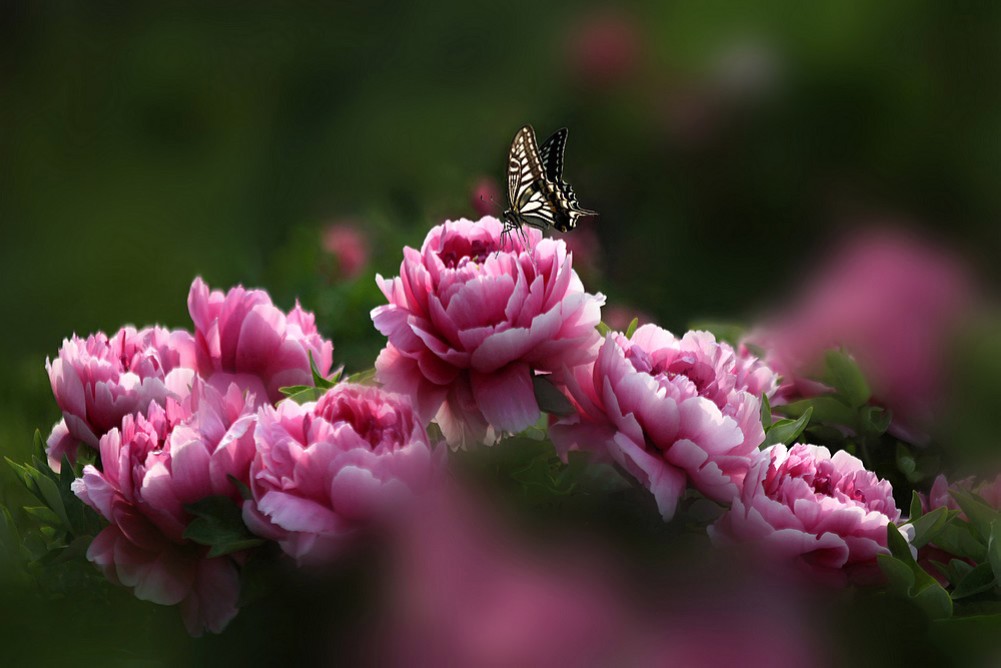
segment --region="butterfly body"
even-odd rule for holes
[[[509,207],[503,214],[505,229],[514,229],[526,224],[543,230],[553,227],[563,233],[575,228],[580,217],[597,215],[596,212],[581,208],[571,187],[562,177],[563,159],[568,129],[562,128],[549,137],[540,149],[537,143],[534,130],[531,126],[524,126],[515,136],[509,155],[508,172]]]

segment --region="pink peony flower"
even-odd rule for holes
[[[951,482],[945,476],[940,474],[935,479],[928,495],[919,494],[925,513],[940,507],[961,511],[959,505],[951,495],[949,490],[956,489],[973,493],[979,496],[991,507],[1001,510],[1001,474],[991,480],[978,482],[974,476]],[[965,514],[961,513],[961,518],[966,519]]]
[[[333,344],[319,335],[313,314],[303,310],[298,303],[287,315],[273,305],[267,293],[261,290],[246,290],[240,285],[224,293],[210,290],[200,278],[196,278],[189,291],[188,306],[195,328],[197,369],[206,379],[223,372],[223,383],[235,382],[274,403],[283,398],[280,387],[312,384],[309,357],[310,352],[319,372],[325,375],[329,373],[332,362]]]
[[[102,471],[89,464],[72,486],[74,493],[111,523],[92,541],[86,556],[113,582],[132,588],[138,598],[165,605],[180,604],[186,628],[194,636],[206,630],[219,633],[236,614],[239,589],[237,565],[231,556],[207,558],[208,548],[185,540],[183,533],[191,519],[184,506],[214,495],[225,495],[242,504],[239,493],[228,475],[246,483],[253,453],[254,400],[232,384],[225,395],[197,379],[189,396],[181,404],[169,398],[164,409],[153,401],[145,414],[126,415],[119,428],[112,429],[100,440]]]
[[[329,390],[318,402],[299,405],[291,401],[282,402],[277,409],[267,406],[260,410],[255,437],[257,451],[251,469],[252,502],[244,506],[244,519],[253,532],[278,541],[284,551],[301,563],[321,563],[335,556],[358,531],[394,510],[401,496],[420,491],[434,471],[432,452],[424,429],[406,399],[372,387],[342,383]]]
[[[124,416],[145,410],[152,402],[164,407],[167,397],[183,397],[193,374],[194,358],[194,341],[190,334],[182,330],[169,331],[160,327],[149,327],[139,330],[129,326],[121,329],[110,338],[101,332],[82,339],[75,336],[63,342],[58,358],[46,364],[53,392],[63,415],[62,421],[57,423],[48,439],[47,450],[52,468],[58,471],[63,454],[73,459],[79,442],[96,449],[101,437],[111,429],[120,426]]]
[[[340,222],[329,225],[323,230],[322,239],[323,248],[329,256],[333,257],[336,262],[336,273],[338,277],[350,280],[357,278],[367,268],[370,254],[368,240],[358,225],[352,222]]]
[[[946,366],[944,360],[951,335],[969,314],[973,298],[972,282],[959,260],[938,247],[902,234],[883,230],[853,238],[839,250],[809,283],[796,304],[785,313],[773,318],[748,337],[748,341],[766,350],[766,361],[784,376],[780,396],[792,400],[826,391],[826,387],[808,379],[820,368],[825,350],[845,346],[858,361],[872,387],[874,398],[889,408],[894,416],[891,432],[913,441],[923,439],[922,435],[944,394]]]
[[[599,336],[595,329],[605,297],[586,293],[572,266],[564,241],[543,237],[537,229],[526,229],[527,245],[517,232],[501,239],[502,223],[488,216],[477,222],[467,220],[449,221],[430,230],[420,251],[406,247],[399,277],[388,280],[376,278],[389,303],[372,310],[374,326],[390,340],[376,362],[378,377],[390,390],[413,396],[416,410],[423,420],[436,419],[449,444],[498,440],[501,432],[519,432],[537,421],[541,413],[532,387],[535,373],[558,373],[588,362]]]
[[[764,438],[759,397],[773,386],[773,374],[756,359],[740,359],[731,346],[717,341],[709,332],[692,331],[680,339],[655,325],[643,325],[628,339],[620,334],[609,334],[592,366],[577,368],[566,380],[567,391],[579,414],[556,421],[550,428],[550,436],[559,450],[584,449],[603,450],[653,492],[663,518],[671,519],[688,482],[710,498],[725,502],[737,494],[739,487]]]
[[[708,529],[715,544],[753,543],[771,557],[790,561],[809,572],[827,579],[843,580],[847,575],[870,576],[876,572],[876,556],[887,552],[886,526],[899,519],[900,513],[895,504],[890,483],[864,468],[861,461],[843,450],[832,455],[826,447],[798,444],[789,449],[780,444],[766,449],[747,475],[741,494],[733,499],[731,508]]]
[[[630,78],[637,70],[643,59],[645,37],[634,16],[618,12],[601,11],[588,15],[574,27],[569,36],[566,56],[572,72],[582,83],[595,88],[609,88]]]

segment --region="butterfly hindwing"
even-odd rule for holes
[[[540,159],[543,166],[547,180],[554,182],[559,182],[562,178],[564,155],[568,132],[567,128],[561,128],[551,135],[542,145],[539,151]]]

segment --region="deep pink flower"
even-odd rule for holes
[[[149,327],[139,330],[129,326],[121,329],[110,338],[100,331],[83,340],[75,336],[64,341],[57,359],[45,362],[53,392],[63,415],[62,421],[55,426],[49,438],[47,451],[53,468],[57,471],[63,454],[74,457],[79,442],[96,449],[101,437],[111,429],[120,426],[124,416],[145,410],[153,401],[162,407],[168,397],[178,398],[185,395],[193,374],[194,358],[194,340],[190,334],[182,330],[170,331],[160,327]]]
[[[442,224],[430,230],[420,251],[406,247],[399,277],[388,280],[376,278],[389,303],[371,312],[376,328],[390,339],[375,364],[380,381],[389,389],[413,397],[416,409],[423,420],[436,419],[449,444],[497,440],[502,432],[519,432],[537,421],[541,414],[533,389],[534,373],[558,373],[587,362],[599,337],[595,329],[605,297],[586,293],[572,266],[564,241],[543,237],[537,229],[525,229],[527,244],[518,232],[501,239],[502,223],[488,216],[477,222],[463,219]]]
[[[252,503],[244,505],[244,518],[253,532],[278,541],[284,551],[301,563],[321,563],[335,556],[356,533],[394,510],[402,497],[421,490],[434,472],[434,461],[427,435],[406,399],[377,388],[341,383],[322,396],[318,402],[299,405],[292,401],[281,402],[277,409],[267,406],[261,409],[255,434],[256,453],[251,470]]]
[[[757,360],[739,357],[732,347],[707,332],[692,331],[680,339],[655,325],[638,327],[630,340],[620,334],[609,334],[592,366],[577,368],[566,381],[567,391],[579,414],[558,420],[550,428],[550,437],[562,452],[576,448],[606,451],[651,491],[665,520],[672,517],[688,482],[711,498],[725,502],[734,496],[764,437],[760,416],[760,396],[773,388],[773,374]]]
[[[113,582],[132,588],[138,598],[165,605],[180,604],[187,631],[198,636],[205,630],[220,632],[237,613],[238,570],[232,556],[207,558],[207,548],[184,539],[183,532],[192,518],[183,507],[213,495],[225,495],[242,504],[237,488],[228,476],[247,483],[250,462],[254,454],[253,431],[254,424],[253,399],[232,384],[225,395],[197,379],[189,396],[180,403],[168,398],[164,409],[153,401],[145,414],[125,415],[120,428],[111,429],[100,441],[102,471],[89,464],[72,487],[74,493],[111,523],[92,542],[86,555]]]
[[[593,88],[606,88],[623,82],[636,71],[642,59],[645,37],[634,17],[621,12],[600,11],[590,14],[577,24],[570,33],[567,45],[567,59],[573,74],[583,83]]]
[[[276,402],[283,398],[280,387],[298,385],[313,385],[308,356],[311,352],[319,373],[327,375],[332,363],[333,344],[318,334],[313,314],[302,309],[298,303],[287,315],[274,306],[268,294],[262,290],[246,290],[240,285],[225,292],[211,291],[199,277],[191,285],[188,300],[189,311],[195,326],[196,355],[198,373],[211,380],[215,374],[224,373],[225,383],[234,382],[256,394],[263,388],[269,401]]]
[[[888,407],[895,416],[890,430],[902,437],[919,441],[943,395],[945,384],[945,356],[951,336],[969,314],[973,298],[972,281],[959,260],[942,249],[906,235],[883,230],[850,239],[808,283],[798,301],[786,313],[778,315],[750,335],[747,339],[767,352],[766,359],[784,377],[779,396],[789,399],[815,395],[826,388],[808,379],[819,371],[825,350],[844,346],[855,356],[872,387],[875,399]]]
[[[370,254],[368,240],[358,225],[353,222],[345,221],[328,225],[323,231],[322,242],[323,248],[336,262],[336,273],[337,277],[351,280],[358,277],[367,268]]]
[[[849,574],[871,577],[875,571],[877,554],[887,554],[887,524],[898,521],[900,513],[893,500],[891,484],[865,469],[861,461],[843,450],[832,455],[826,447],[798,444],[789,449],[780,443],[765,450],[747,475],[740,495],[733,499],[731,508],[709,528],[710,537],[717,544],[752,543],[770,557],[789,561],[821,578],[842,580]]]

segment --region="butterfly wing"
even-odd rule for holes
[[[544,229],[556,222],[547,194],[545,173],[534,131],[531,126],[524,126],[516,135],[510,150],[508,172],[509,196],[511,211],[519,221]]]
[[[547,180],[554,182],[561,182],[563,169],[565,148],[568,134],[568,129],[564,127],[558,130],[549,137],[542,145],[539,150],[540,160],[544,168],[544,172]]]

